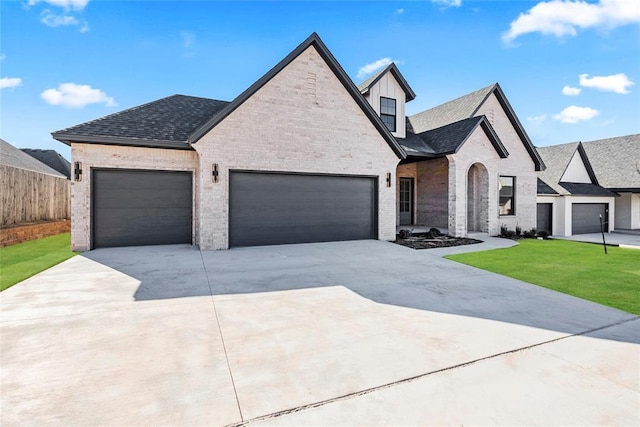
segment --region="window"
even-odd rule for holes
[[[389,130],[389,131],[394,132],[396,131],[396,100],[391,98],[380,97],[380,116],[383,122]]]
[[[515,177],[511,176],[499,176],[499,215],[515,215]]]

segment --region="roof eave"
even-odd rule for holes
[[[161,148],[185,150],[193,150],[193,148],[185,141],[151,140],[128,138],[95,136],[70,135],[62,133],[51,133],[53,138],[69,146],[73,143],[99,144],[154,148]]]

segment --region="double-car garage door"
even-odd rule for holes
[[[377,186],[375,178],[370,177],[246,172],[233,171],[230,173],[229,196],[229,230],[230,246],[248,246],[367,239],[376,238]]]
[[[229,186],[229,231],[230,247],[366,239],[377,238],[377,181],[373,177],[296,174],[231,171]],[[92,173],[92,247],[130,246],[187,243],[192,243],[192,176],[190,172],[94,169]]]

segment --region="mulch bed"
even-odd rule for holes
[[[415,249],[427,249],[458,246],[482,243],[482,241],[480,240],[468,238],[458,238],[445,235],[439,236],[434,236],[434,237],[415,234],[410,237],[403,239],[399,237],[393,242],[397,244]]]

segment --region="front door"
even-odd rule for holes
[[[400,178],[399,185],[400,183],[399,196],[399,225],[411,225],[413,222],[413,198],[414,178]]]

